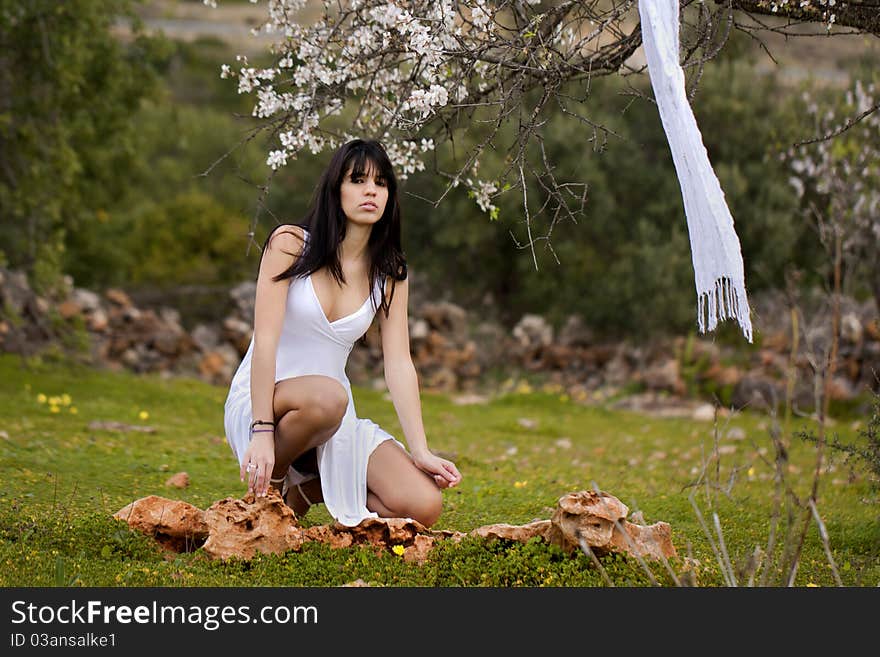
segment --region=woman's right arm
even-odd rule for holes
[[[295,226],[277,228],[268,241],[262,254],[257,282],[255,299],[253,348],[251,364],[251,394],[252,416],[254,420],[275,422],[273,402],[274,396],[277,351],[291,278],[274,281],[273,277],[287,269],[302,252],[303,244],[302,228]],[[251,434],[251,441],[241,466],[242,480],[247,475],[246,466],[250,462],[258,466],[248,479],[248,491],[262,497],[267,493],[274,462],[274,434],[268,430]],[[271,429],[269,425],[257,425],[254,429]]]

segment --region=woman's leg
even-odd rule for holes
[[[323,502],[323,495],[321,486],[320,477],[304,482],[300,487],[294,487],[288,491],[286,502],[293,510],[299,519],[307,513],[312,504]]]
[[[442,493],[431,477],[416,466],[410,455],[392,440],[386,440],[376,447],[369,459],[367,473],[367,508],[382,517],[410,517],[429,528],[439,518],[442,508]]]
[[[271,477],[278,478],[284,476],[292,463],[328,440],[340,426],[349,401],[346,389],[336,380],[331,377],[316,375],[306,375],[282,380],[276,383],[273,403],[276,424],[275,433],[275,463]]]

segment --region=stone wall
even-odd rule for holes
[[[461,393],[481,393],[521,383],[526,377],[542,381],[542,388],[587,403],[618,399],[675,399],[719,393],[734,407],[766,408],[784,400],[791,372],[795,404],[804,410],[813,407],[814,372],[830,339],[830,324],[816,307],[816,327],[804,326],[797,351],[792,357],[790,314],[776,297],[752,301],[757,335],[755,345],[720,346],[711,336],[662,338],[649,344],[599,341],[577,316],[571,316],[558,331],[539,315],[525,314],[511,330],[446,301],[427,301],[418,294],[410,294],[410,327],[411,351],[422,389]],[[56,341],[65,326],[79,326],[88,334],[89,360],[96,365],[139,372],[194,376],[217,385],[227,386],[251,339],[255,283],[244,283],[230,289],[233,311],[221,321],[184,330],[177,309],[139,309],[122,289],[109,289],[100,294],[68,284],[53,300],[34,294],[22,273],[0,269],[0,350],[31,354]],[[844,300],[838,362],[831,388],[833,399],[850,400],[869,390],[880,390],[880,326],[872,303],[860,304]],[[347,370],[353,384],[383,388],[381,342],[377,319],[352,351]]]

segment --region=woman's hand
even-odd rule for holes
[[[428,451],[412,455],[413,459],[418,468],[432,476],[437,486],[442,489],[453,487],[460,483],[462,477],[454,463],[448,460],[439,457]]]
[[[274,466],[274,432],[260,432],[253,435],[240,467],[240,477],[243,482],[248,477],[248,493],[253,493],[259,497],[265,496],[268,490],[269,482]]]

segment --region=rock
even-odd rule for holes
[[[167,479],[165,483],[165,487],[185,488],[190,484],[190,480],[187,472],[178,472]]]
[[[848,401],[853,399],[858,395],[858,391],[847,378],[839,376],[833,376],[829,384],[829,396],[831,400],[838,401]]]
[[[131,299],[123,290],[116,288],[111,288],[106,290],[104,294],[105,298],[113,304],[117,306],[125,309],[134,307],[133,306]]]
[[[613,386],[621,386],[628,382],[632,376],[631,369],[621,349],[606,364],[603,371],[605,382]]]
[[[169,307],[161,307],[158,312],[159,319],[164,323],[172,326],[181,331],[183,331],[181,324],[181,314],[177,309]]]
[[[151,495],[135,501],[116,512],[112,517],[127,522],[130,527],[151,536],[166,549],[177,552],[191,551],[199,548],[208,536],[209,530],[204,511],[186,502]]]
[[[432,330],[440,332],[456,342],[463,341],[467,336],[467,312],[461,307],[451,302],[423,303],[419,314],[428,324]]]
[[[646,526],[632,523],[624,520],[614,527],[609,545],[615,551],[654,560],[668,559],[677,555],[675,548],[671,540],[671,526],[665,522],[657,522],[652,525]]]
[[[269,554],[278,554],[291,550],[299,550],[304,540],[304,532],[298,525],[294,512],[285,504],[277,490],[272,487],[266,497],[257,497],[250,493],[242,498],[225,498],[214,503],[203,514],[209,533],[202,549],[210,558],[224,560],[231,558],[250,559],[258,553]]]
[[[422,340],[426,339],[429,333],[430,329],[428,322],[423,319],[414,319],[411,324],[409,331],[411,340],[414,341]]]
[[[763,336],[761,343],[764,347],[773,351],[784,353],[789,353],[791,350],[791,331],[790,327],[783,330],[778,330],[769,332]]]
[[[332,526],[334,530],[346,532],[350,534],[353,544],[367,543],[378,546],[390,546],[398,544],[408,545],[414,541],[416,535],[426,533],[428,528],[414,520],[406,518],[366,518],[358,525],[354,527],[348,527],[335,522]]]
[[[61,303],[57,306],[57,310],[60,316],[64,319],[70,319],[82,313],[82,308],[74,300],[68,300]]]
[[[784,385],[765,376],[758,374],[748,374],[742,378],[734,388],[731,402],[734,407],[739,408],[747,407],[751,410],[759,409],[764,410],[769,410],[774,408],[785,399]]]
[[[537,520],[524,525],[513,525],[504,523],[481,526],[471,531],[468,535],[483,537],[481,538],[510,540],[522,542],[526,542],[535,537],[539,537],[543,540],[549,542],[548,536],[551,526],[551,520]]]
[[[233,345],[241,358],[248,350],[253,333],[252,326],[248,323],[242,320],[232,317],[227,317],[223,323],[222,337]]]
[[[156,427],[140,425],[132,425],[116,421],[104,421],[96,420],[91,422],[86,426],[91,430],[102,430],[122,432],[126,432],[133,431],[145,433],[156,433]]]
[[[89,314],[86,321],[86,325],[88,329],[94,332],[107,332],[109,325],[109,320],[106,312],[101,308],[97,308]]]
[[[175,356],[186,350],[188,345],[191,343],[187,335],[178,327],[172,325],[168,325],[157,330],[153,335],[151,342],[156,351],[165,356]]]
[[[372,586],[361,578],[352,581],[340,586],[344,587],[368,587]]]
[[[237,285],[231,289],[229,294],[234,303],[238,317],[248,321],[252,321],[254,316],[254,311],[256,288],[256,281],[247,281]]]
[[[452,403],[456,405],[462,405],[485,404],[489,403],[489,399],[486,395],[470,393],[472,394],[465,394],[457,395],[451,398]]]
[[[593,331],[586,326],[580,315],[569,315],[561,329],[558,336],[558,341],[562,346],[571,347],[589,347],[594,341],[594,336]]]
[[[850,312],[842,315],[840,322],[840,336],[843,341],[856,345],[861,344],[864,336],[864,329],[859,317],[854,313]]]
[[[641,380],[648,389],[655,390],[663,390],[682,395],[685,391],[685,387],[680,375],[679,363],[677,359],[673,358],[669,358],[662,362],[654,364],[641,371],[636,378]]]
[[[421,565],[426,561],[435,542],[435,537],[419,534],[414,537],[412,544],[405,546],[403,557],[405,562]]]
[[[551,519],[551,526],[547,534],[547,541],[558,546],[570,554],[580,549],[580,539],[599,555],[614,551],[650,559],[668,558],[676,554],[671,538],[671,527],[666,522],[658,522],[648,526],[629,522],[625,519],[629,508],[615,497],[605,492],[582,491],[562,496]]]
[[[426,338],[427,353],[440,356],[446,349],[450,347],[450,341],[445,335],[438,331],[432,329]]]
[[[553,328],[542,316],[534,314],[525,314],[514,327],[512,333],[514,337],[518,340],[521,346],[528,347],[544,345],[550,345],[553,341]]]
[[[692,419],[696,421],[714,421],[715,417],[715,408],[712,404],[704,403],[706,404],[701,404],[694,409],[691,415]]]
[[[19,316],[23,314],[24,310],[31,301],[34,295],[31,289],[26,275],[24,272],[4,270],[3,284],[0,288],[0,298],[12,313]]]
[[[628,507],[615,497],[607,493],[586,490],[568,494],[560,498],[551,520],[551,526],[548,536],[549,542],[558,546],[569,553],[579,549],[579,542],[581,538],[591,547],[601,550],[607,549],[610,543],[615,522],[624,519],[628,512]]]
[[[425,387],[435,391],[446,391],[451,392],[457,388],[458,378],[454,371],[447,367],[438,367],[431,372],[425,375]]]
[[[137,327],[140,332],[145,332],[151,330],[155,314],[150,310],[142,311],[133,305],[122,308],[121,316],[124,321],[130,323],[138,323],[143,319],[147,320]]]
[[[738,368],[734,366],[724,366],[719,363],[714,363],[705,370],[703,377],[708,380],[716,383],[722,386],[734,386],[741,380],[742,374]]]
[[[327,525],[308,527],[305,531],[304,538],[310,541],[318,541],[326,544],[335,549],[349,547],[354,543],[351,534],[347,532],[339,530]]]
[[[211,382],[219,384],[228,384],[231,380],[235,370],[241,360],[237,352],[231,345],[225,344],[221,344],[215,349],[204,354],[199,363],[199,371],[202,376]]]
[[[686,417],[691,416],[694,410],[694,403],[684,399],[661,392],[645,392],[628,395],[610,403],[610,408],[631,410],[642,414],[646,414],[656,417]]]
[[[209,352],[219,345],[220,341],[220,331],[215,327],[202,324],[198,324],[191,332],[191,337],[196,347],[203,352]]]
[[[556,371],[569,369],[576,364],[575,352],[572,348],[562,345],[550,344],[532,346],[524,350],[521,360],[523,367],[532,371]]]
[[[509,360],[509,350],[506,345],[512,341],[505,328],[496,322],[484,321],[477,325],[473,332],[472,337],[477,345],[476,354],[477,362],[484,368],[492,366],[499,362]]]
[[[71,294],[70,300],[77,304],[85,313],[92,313],[101,309],[101,304],[99,295],[89,290],[81,288],[74,288]]]
[[[137,348],[129,348],[122,353],[120,358],[121,362],[130,368],[137,371],[142,358],[142,356]]]
[[[696,361],[703,361],[711,365],[719,362],[721,358],[721,349],[717,343],[710,339],[704,338],[700,338],[693,341],[692,358]]]
[[[535,520],[524,525],[496,524],[482,526],[468,533],[446,530],[430,530],[411,518],[366,518],[358,526],[350,527],[339,523],[301,528],[294,514],[273,487],[266,497],[256,498],[252,493],[240,498],[227,497],[214,503],[205,512],[189,504],[156,496],[143,498],[119,510],[114,517],[128,522],[130,526],[152,536],[167,549],[180,552],[202,548],[210,558],[223,560],[231,558],[250,559],[257,554],[278,554],[291,550],[300,550],[305,541],[319,541],[335,549],[361,545],[370,545],[382,551],[390,550],[410,563],[423,564],[438,540],[458,541],[467,536],[527,542],[535,538],[560,546],[570,554],[580,548],[579,539],[583,539],[600,554],[615,550],[650,558],[675,556],[668,523],[659,522],[649,526],[626,521],[627,507],[616,498],[604,492],[582,491],[562,496],[551,520]],[[643,520],[640,514],[634,514],[633,519]]]

